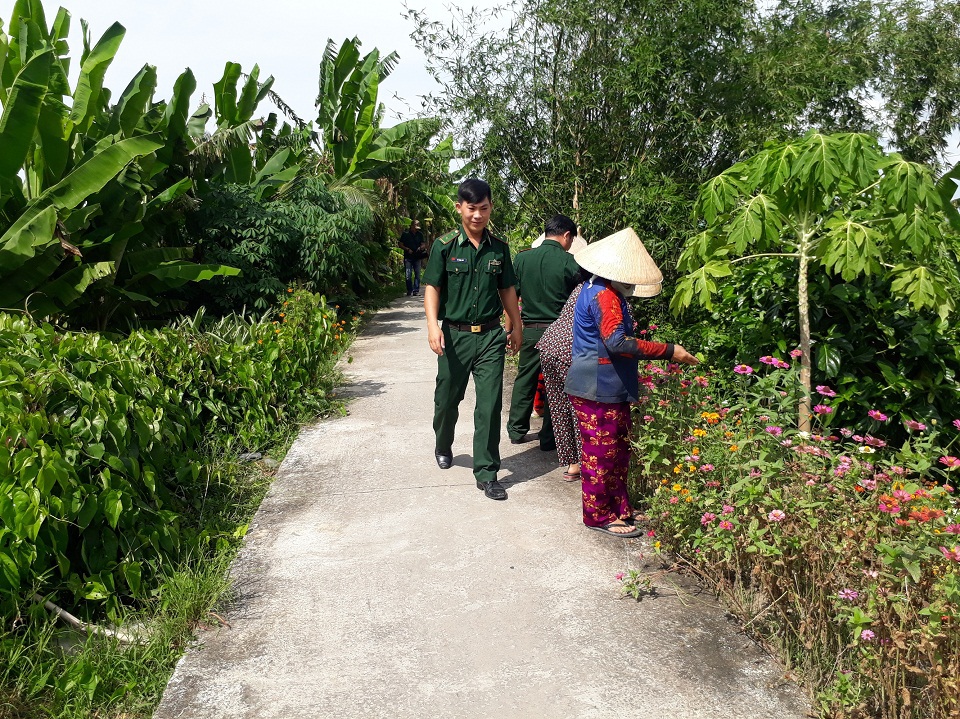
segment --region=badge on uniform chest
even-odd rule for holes
[[[488,263],[488,272],[498,268],[502,265],[502,261],[495,259],[491,259]]]
[[[464,263],[467,262],[466,258],[454,257],[452,257],[448,259],[452,262],[460,263]]]

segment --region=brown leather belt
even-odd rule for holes
[[[540,329],[544,329],[550,327],[551,322],[533,322],[529,323],[523,323],[524,328]]]
[[[444,320],[444,325],[464,332],[477,333],[485,332],[501,326],[499,318],[481,324],[473,325],[466,323],[458,323]]]

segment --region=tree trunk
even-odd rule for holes
[[[800,248],[798,288],[798,302],[800,335],[801,365],[800,377],[802,386],[802,395],[798,410],[798,426],[801,431],[809,432],[811,425],[810,419],[811,411],[811,348],[808,289],[809,247],[809,237],[805,232],[800,243]]]

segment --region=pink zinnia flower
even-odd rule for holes
[[[841,435],[846,438],[850,438],[854,433],[853,431],[847,428],[842,428],[839,430]]]
[[[867,435],[864,439],[864,443],[868,445],[873,447],[882,448],[886,446],[886,441]]]
[[[734,513],[735,509],[733,506],[724,504],[722,508],[722,515],[728,515]],[[960,525],[956,526],[960,527]]]
[[[941,456],[938,461],[949,469],[954,469],[960,466],[960,459],[954,456]]]
[[[858,484],[867,490],[875,490],[877,485],[876,480],[864,478],[859,481]]]
[[[803,352],[799,349],[794,349],[789,353],[792,358],[797,359],[801,357],[802,357]]]
[[[913,431],[923,431],[928,427],[923,423],[911,420],[905,420],[905,426],[909,429]]]
[[[674,495],[670,497],[669,502],[671,504],[676,504],[680,501],[678,496]]]
[[[861,631],[860,637],[861,641],[865,641],[870,642],[874,640],[876,635],[873,631],[868,629],[865,629]]]
[[[767,426],[764,431],[774,436],[780,436],[782,433],[782,428],[778,426],[768,426]]]
[[[954,419],[952,423],[955,428],[959,430],[960,430],[960,419]]]
[[[838,594],[838,598],[848,601],[855,601],[859,596],[859,592],[853,589],[846,588],[841,590]]]
[[[823,396],[828,397],[836,397],[836,392],[829,387],[824,385],[820,385],[816,387],[816,391]]]
[[[702,525],[706,526],[711,523],[716,519],[716,515],[709,512],[705,512],[702,516],[700,520]]]
[[[752,478],[757,478],[763,475],[762,470],[758,469],[759,468],[755,468],[750,470],[749,475]]]
[[[834,410],[830,407],[825,405],[821,405],[817,404],[813,408],[814,413],[821,415],[831,414]]]
[[[768,520],[774,522],[781,522],[786,518],[786,514],[782,510],[776,509],[771,511],[768,515]]]
[[[888,421],[888,416],[878,410],[871,410],[867,412],[870,418],[880,422]]]
[[[771,356],[764,356],[759,358],[759,361],[764,364],[773,365],[777,360]]]
[[[648,326],[649,330],[654,331],[658,329],[658,325],[652,323]]]
[[[709,472],[714,470],[714,465],[713,465],[709,463],[701,466],[700,465],[699,471],[704,472]]]
[[[951,550],[946,547],[942,546],[938,547],[946,559],[958,562],[960,562],[960,546],[954,546]]]
[[[619,572],[615,575],[615,579],[619,581],[622,581],[625,575],[625,573],[623,572]]]
[[[790,369],[790,364],[784,361],[777,359],[774,360],[773,366],[778,369]]]
[[[743,364],[739,364],[734,367],[734,372],[738,374],[744,375],[748,375],[754,372],[753,368],[747,365]]]
[[[944,530],[945,532],[955,534],[960,534],[960,524],[951,524],[945,527]]]
[[[650,415],[644,415],[643,417],[643,421],[647,423],[650,423],[654,421],[654,417]]]
[[[733,525],[731,521],[723,520],[718,524],[718,528],[722,530],[726,530],[728,531],[733,529]]]

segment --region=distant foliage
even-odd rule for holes
[[[385,263],[390,250],[381,239],[375,217],[370,207],[362,203],[349,203],[341,194],[331,194],[318,179],[306,178],[297,182],[287,191],[268,201],[256,202],[256,188],[242,185],[224,185],[214,190],[199,211],[189,218],[189,227],[205,260],[242,269],[241,276],[217,278],[204,286],[195,288],[195,299],[221,311],[239,311],[244,307],[261,310],[270,306],[289,284],[295,283],[311,290],[324,292],[332,301],[364,297],[378,289],[389,268]]]

